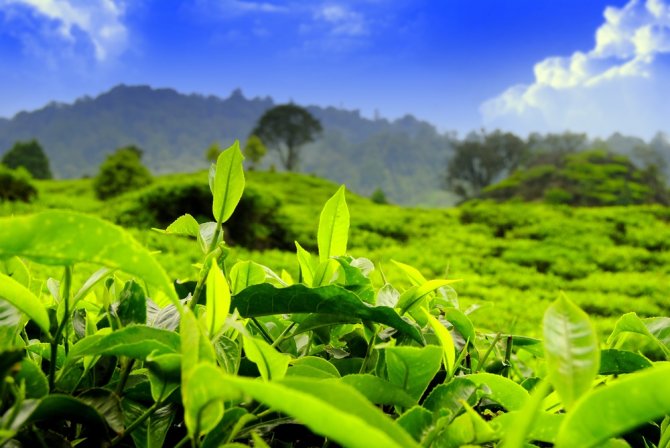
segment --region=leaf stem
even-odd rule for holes
[[[484,364],[490,354],[493,350],[496,345],[500,340],[501,338],[501,334],[497,333],[493,341],[490,345],[487,350],[482,357],[477,366],[477,371],[481,371]]]
[[[202,269],[200,270],[195,289],[190,302],[189,306],[193,311],[198,302],[203,290],[211,262],[215,262],[224,253],[217,246],[217,241],[221,231],[221,225],[217,223],[217,227],[215,231],[211,242],[210,243],[203,265]]]
[[[290,337],[291,336],[287,336],[287,335],[292,328],[296,325],[296,322],[292,322],[287,328],[283,330],[283,331],[276,340],[272,343],[272,347],[276,347],[282,342]]]
[[[261,334],[268,343],[274,346],[275,342],[272,338],[267,332],[264,327],[255,317],[251,317],[252,322],[253,322],[258,329]]]
[[[123,365],[120,379],[117,385],[115,393],[120,396],[121,396],[133,367],[135,363],[135,359],[127,358],[123,360]]]
[[[53,392],[55,385],[55,376],[59,341],[68,322],[69,318],[69,311],[70,292],[72,276],[72,266],[65,266],[64,278],[63,295],[62,299],[64,302],[64,314],[62,320],[58,326],[53,338],[51,341],[51,350],[49,370],[49,391]],[[67,353],[68,346],[67,341],[65,341],[64,346]]]

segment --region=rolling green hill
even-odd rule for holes
[[[528,333],[536,330],[547,305],[562,291],[590,313],[602,331],[609,329],[621,314],[633,310],[642,316],[666,315],[670,288],[667,279],[670,269],[670,210],[658,205],[588,208],[517,203],[501,204],[479,200],[453,209],[425,209],[376,204],[349,191],[347,197],[351,215],[350,254],[369,258],[377,265],[374,282],[381,282],[380,270],[394,282],[404,283],[405,279],[391,259],[416,266],[428,278],[458,278],[463,280],[454,286],[462,306],[473,305],[472,319],[479,325],[492,331]],[[196,198],[207,190],[207,174],[201,172],[193,174],[160,176],[152,186],[105,203],[94,198],[89,180],[37,181],[40,197],[34,204],[4,203],[0,205],[1,215],[27,213],[48,208],[71,208],[99,215],[131,227],[135,236],[152,249],[161,251],[159,259],[171,276],[187,280],[197,272],[193,265],[202,257],[182,238],[162,235],[148,228],[188,211],[200,216],[201,221],[208,219],[208,209],[198,209]],[[278,272],[285,270],[296,279],[298,270],[292,242],[296,240],[309,250],[314,251],[319,214],[324,202],[338,189],[336,184],[309,175],[259,172],[247,172],[247,188],[256,199],[251,208],[261,212],[248,215],[237,234],[226,233],[226,238],[245,242],[232,247],[228,260],[249,259],[262,262]],[[154,201],[173,195],[171,204],[180,204],[186,190],[189,210],[153,205],[155,211],[146,207]],[[264,242],[263,250],[253,249],[259,240]],[[240,237],[250,231],[250,241]]]

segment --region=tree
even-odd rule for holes
[[[53,178],[48,159],[43,149],[37,140],[33,139],[29,141],[17,141],[10,150],[5,153],[2,159],[3,164],[10,168],[15,169],[21,166],[25,168],[35,179],[48,179]]]
[[[219,143],[220,142],[213,142],[208,148],[205,152],[205,157],[208,162],[212,163],[216,163],[217,160],[219,155],[222,151],[222,149]]]
[[[250,168],[255,169],[260,161],[266,154],[267,150],[260,138],[257,136],[252,134],[248,139],[245,145],[243,152],[244,156],[250,161]]]
[[[463,197],[470,197],[478,195],[483,188],[489,185],[503,175],[510,172],[519,166],[528,157],[528,146],[523,140],[511,133],[503,133],[498,131],[488,134],[482,132],[481,136],[475,136],[454,144],[455,154],[449,163],[447,173],[447,187]]]
[[[128,146],[117,149],[114,153],[109,155],[105,161],[101,164],[99,173],[93,181],[93,186],[97,196],[101,199],[107,199],[125,192],[140,188],[152,182],[152,178],[150,172],[141,162],[142,151],[134,146]]]
[[[302,107],[292,104],[277,106],[267,111],[262,115],[251,134],[260,138],[268,148],[278,152],[280,160],[286,170],[291,171],[297,169],[299,162],[300,149],[304,145],[313,141],[317,135],[321,133],[322,129],[321,123]]]

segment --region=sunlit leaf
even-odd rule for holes
[[[244,157],[241,152],[237,139],[233,144],[219,155],[216,164],[216,170],[212,185],[213,203],[213,215],[216,222],[220,224],[225,222],[229,219],[240,200],[244,189],[245,183],[243,164]]]
[[[319,223],[317,239],[320,260],[322,262],[333,256],[338,256],[346,254],[350,220],[349,211],[346,203],[345,194],[345,187],[341,186],[335,194],[327,201],[322,210]]]

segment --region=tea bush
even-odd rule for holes
[[[37,196],[38,192],[32,182],[32,178],[28,172],[22,167],[15,169],[11,169],[0,163],[0,202],[5,201],[17,201],[30,202]]]

